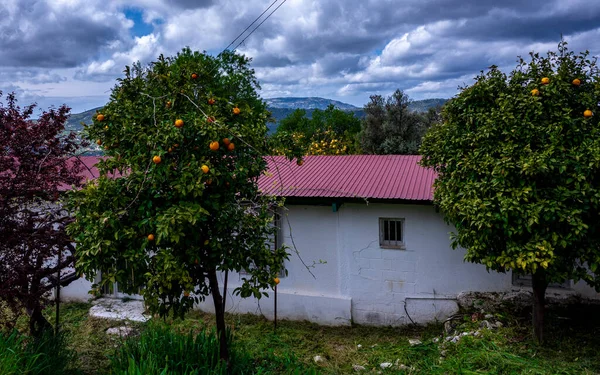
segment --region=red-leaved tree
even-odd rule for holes
[[[74,266],[73,247],[64,227],[72,220],[61,204],[61,191],[80,184],[81,164],[70,159],[78,148],[75,133],[65,134],[64,128],[70,109],[64,105],[59,108],[43,112],[36,121],[31,119],[35,105],[19,108],[14,94],[8,94],[4,103],[0,103],[0,303],[12,310],[14,317],[25,311],[29,315],[31,335],[37,336],[51,326],[41,313],[50,301],[51,292],[59,282],[58,274],[61,270],[64,277],[66,270]],[[63,278],[61,285],[67,283],[73,278]]]

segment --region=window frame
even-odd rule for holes
[[[379,244],[380,248],[391,249],[405,249],[405,218],[380,217],[378,222],[379,226]],[[385,228],[386,222],[388,227],[388,238],[389,236],[391,227],[390,226],[391,222],[400,222],[400,240],[396,239],[396,240],[385,239]],[[397,229],[397,225],[395,225],[395,237],[398,237]]]

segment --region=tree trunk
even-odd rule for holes
[[[215,269],[208,272],[209,283],[214,304],[215,308],[216,321],[217,325],[217,333],[219,337],[220,347],[220,358],[229,364],[229,356],[227,343],[226,328],[225,324],[224,313],[223,299],[220,292],[219,287],[217,276]]]
[[[38,306],[32,308],[27,308],[26,310],[30,318],[29,323],[30,334],[32,337],[39,338],[42,336],[45,331],[52,329],[52,326],[43,315],[40,307]]]
[[[533,296],[534,300],[533,307],[533,321],[534,333],[538,343],[543,345],[544,339],[544,326],[545,304],[545,294],[548,284],[545,273],[543,269],[538,269],[532,276]]]

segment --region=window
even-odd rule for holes
[[[379,218],[380,242],[380,246],[387,248],[395,248],[404,249],[404,219],[396,218]]]
[[[521,274],[512,272],[512,282],[513,286],[526,287],[532,287],[532,274]],[[562,283],[551,283],[547,286],[550,288],[571,289],[571,282],[572,281],[568,280]]]

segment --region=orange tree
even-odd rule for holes
[[[289,152],[296,154],[299,148],[306,155],[337,155],[356,154],[360,153],[360,147],[357,136],[360,131],[361,121],[351,112],[344,111],[330,105],[324,110],[316,109],[311,112],[311,118],[307,116],[306,110],[298,109],[282,120],[275,133],[271,138],[273,153],[278,154]]]
[[[271,153],[275,155],[341,155],[356,154],[357,148],[346,135],[337,136],[332,129],[316,131],[309,139],[304,134],[299,132],[290,133],[285,131],[279,132],[270,137]]]
[[[532,274],[534,305],[533,324],[537,339],[543,342],[544,298],[548,283],[583,280],[600,290],[600,158],[600,125],[596,112],[600,98],[600,77],[594,60],[588,59],[588,52],[576,55],[566,49],[566,42],[560,42],[558,52],[550,52],[545,58],[532,52],[530,61],[521,60],[516,69],[508,76],[495,68],[477,77],[475,85],[465,88],[444,107],[444,123],[435,126],[426,134],[421,147],[422,165],[434,168],[439,175],[435,183],[435,201],[456,229],[452,245],[466,248],[465,260],[483,264],[489,269],[504,272],[509,271]]]
[[[314,133],[310,141],[307,152],[308,155],[344,155],[349,154],[349,151],[352,147],[352,143],[343,137],[345,136],[336,136],[332,129],[327,129]]]
[[[98,291],[115,281],[125,293],[141,293],[150,310],[163,316],[170,314],[179,316],[212,293],[223,360],[228,359],[223,300],[217,277],[219,271],[246,270],[247,275],[236,292],[243,297],[267,295],[264,290],[274,286],[274,279],[288,255],[284,248],[271,249],[267,242],[274,230],[271,226],[273,207],[281,202],[259,194],[257,179],[266,168],[264,157],[267,149],[266,105],[257,95],[258,84],[247,58],[229,51],[215,57],[185,49],[174,57],[161,57],[147,67],[126,67],[125,74],[112,91],[110,101],[86,128],[87,137],[104,146],[106,157],[97,164],[101,175],[81,190],[72,192],[71,203],[75,211],[76,220],[69,229],[77,243],[77,268],[92,280],[97,273],[101,273],[101,281],[93,286]]]

